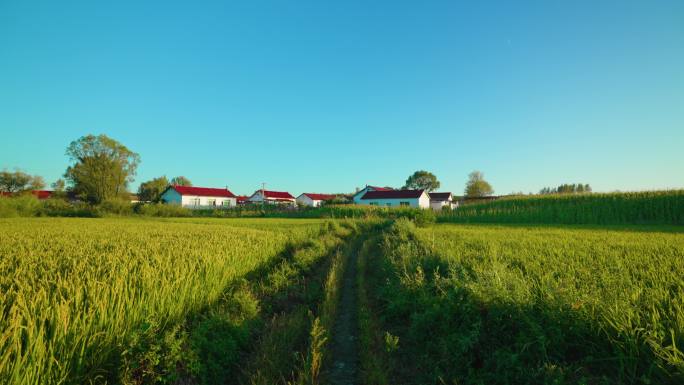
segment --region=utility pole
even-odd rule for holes
[[[262,182],[262,190],[261,188],[262,196],[262,205],[266,203],[265,190],[266,183],[264,182]]]

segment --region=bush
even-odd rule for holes
[[[0,198],[0,217],[26,217],[39,215],[42,206],[40,201],[32,195],[21,195],[14,197],[8,197]]]
[[[44,201],[42,201],[42,207],[39,215],[43,216],[58,217],[96,217],[100,216],[96,209],[85,203],[77,202],[71,203],[62,199],[51,198]]]
[[[109,214],[127,216],[133,214],[133,205],[128,200],[120,199],[110,199],[104,201],[97,206],[97,212],[104,214]]]
[[[158,203],[154,204],[140,204],[135,207],[137,213],[141,215],[155,217],[189,217],[193,215],[192,211],[179,205],[169,204],[165,204]]]

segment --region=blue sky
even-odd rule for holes
[[[0,0],[0,168],[20,168],[54,182],[69,165],[64,150],[71,140],[89,133],[110,135],[142,155],[136,183],[161,175],[186,175],[197,185],[216,187],[228,185],[235,193],[251,193],[265,181],[268,188],[301,192],[346,192],[365,184],[401,186],[409,174],[421,168],[436,173],[444,189],[461,193],[469,171],[481,169],[497,193],[528,192],[563,183],[590,183],[596,191],[633,190],[684,187],[684,1],[550,1],[518,2],[394,1],[86,2],[24,1]]]

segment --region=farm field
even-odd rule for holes
[[[652,226],[435,224],[417,227],[407,219],[336,221],[313,219],[142,218],[0,218],[0,384],[337,384],[353,382],[363,384],[514,384],[537,383],[578,384],[677,384],[684,380],[684,231],[678,226]]]
[[[680,383],[684,380],[684,233],[677,227],[624,227],[455,225],[449,224],[417,228],[408,222],[398,222],[372,244],[366,246],[360,263],[364,287],[362,293],[362,342],[370,353],[365,360],[364,377],[375,383],[408,384],[450,384],[567,383],[571,384]]]
[[[268,301],[284,290],[293,298],[298,295],[323,296],[304,289],[304,275],[340,244],[339,234],[345,232],[339,226],[327,227],[322,220],[288,220],[278,219],[248,220],[183,219],[163,220],[118,218],[106,219],[85,219],[25,218],[0,220],[0,384],[114,383],[171,383],[190,378],[197,382],[214,383],[216,376],[235,370],[241,352],[261,323]],[[305,317],[298,326],[309,327],[312,320]],[[222,362],[216,364],[215,355],[221,355]],[[325,286],[318,281],[317,293]]]

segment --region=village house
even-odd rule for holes
[[[236,196],[227,189],[183,186],[169,186],[161,195],[161,199],[164,203],[181,205],[183,207],[194,209],[223,208],[227,208],[236,206]]]
[[[453,200],[453,196],[451,192],[432,192],[428,193],[430,200],[430,207],[436,211],[440,211],[444,208],[454,209],[458,207],[458,202]]]
[[[430,198],[425,190],[387,190],[381,191],[367,191],[359,200],[360,204],[364,205],[388,207],[405,207],[426,208],[430,208]]]
[[[390,191],[394,189],[387,187],[381,187],[366,185],[367,186],[362,189],[359,190],[357,187],[357,191],[352,197],[352,199],[353,203],[358,204],[362,204],[361,199],[365,194],[366,193],[370,191]]]
[[[296,198],[296,202],[301,205],[312,207],[320,207],[323,202],[330,201],[336,198],[336,195],[332,194],[303,193]]]
[[[261,203],[272,204],[291,205],[295,205],[296,199],[288,192],[284,192],[264,190],[258,190],[251,195],[247,201],[249,203]]]

